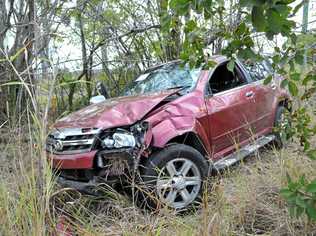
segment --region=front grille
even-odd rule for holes
[[[68,136],[63,140],[75,140],[86,139],[90,139],[94,138],[95,134],[90,134],[88,135],[78,135]]]
[[[71,154],[89,152],[92,148],[96,139],[96,138],[99,133],[100,129],[73,129],[70,128],[66,129],[61,129],[53,131],[48,137],[46,143],[46,150],[53,153],[58,154]]]

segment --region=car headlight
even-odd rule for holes
[[[135,147],[136,143],[135,137],[131,134],[127,133],[120,133],[118,132],[113,134],[112,138],[109,138],[109,137],[103,140],[103,144],[108,148],[114,148],[131,147]]]
[[[135,147],[136,143],[135,137],[133,135],[129,134],[119,133],[115,133],[113,136],[114,143],[114,147],[118,148],[123,147]]]

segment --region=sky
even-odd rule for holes
[[[65,40],[64,42],[57,45],[55,53],[57,53],[59,58],[62,59],[59,61],[64,61],[80,59],[81,57],[81,52],[80,43],[76,42],[76,40],[69,38],[69,40]],[[309,5],[309,22],[313,22],[308,24],[308,30],[312,29],[316,29],[316,0],[310,0]],[[301,31],[301,27],[303,15],[303,9],[301,8],[298,12],[292,19],[293,20],[297,23],[297,32]],[[71,70],[71,71],[80,70],[81,65],[80,61],[76,61],[78,62],[68,62],[64,64],[67,68]],[[273,46],[272,48],[268,43],[265,47],[266,52],[272,51]],[[276,41],[280,44],[284,41],[283,40],[281,36],[278,37]],[[291,6],[295,6],[301,2],[301,0],[296,0]],[[67,37],[67,33],[65,36]]]
[[[79,40],[73,37],[73,32],[70,30],[65,28],[61,28],[64,33],[63,37],[64,41],[59,42],[54,45],[51,45],[51,51],[53,58],[54,63],[58,64],[61,62],[66,62],[62,64],[66,67],[72,71],[81,70],[81,65],[80,61],[81,57],[81,48]],[[309,9],[308,30],[315,29],[316,31],[316,0],[309,0]],[[303,9],[301,8],[296,15],[292,18],[297,24],[297,32],[301,31],[302,27],[301,27],[303,15]],[[267,43],[264,50],[267,52],[272,51],[273,47],[269,46],[269,43]],[[276,41],[280,44],[284,41],[281,36],[279,36]],[[292,5],[293,7],[300,3],[303,0],[296,0]],[[75,0],[71,3],[75,4]]]
[[[316,29],[316,0],[309,0],[309,22],[315,21],[314,22],[309,24],[308,27],[309,31],[311,29]],[[299,26],[302,22],[303,15],[303,11],[302,7],[294,18],[293,16],[293,20],[297,22]],[[292,5],[294,6],[301,2],[301,0],[296,0]],[[301,31],[301,28],[300,29]]]

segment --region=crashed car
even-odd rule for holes
[[[47,139],[47,153],[54,169],[58,174],[58,183],[81,190],[104,184],[114,184],[126,180],[129,172],[141,177],[136,181],[142,181],[160,202],[174,209],[184,209],[196,202],[201,194],[203,181],[213,170],[220,170],[235,163],[269,143],[281,147],[284,138],[281,132],[277,132],[274,128],[284,122],[284,111],[289,108],[290,98],[287,92],[279,86],[282,78],[274,74],[264,64],[254,65],[250,69],[237,60],[233,72],[227,69],[228,59],[223,56],[215,56],[211,59],[217,64],[207,71],[200,68],[192,69],[176,61],[154,67],[141,74],[126,90],[123,96],[102,101],[93,100],[98,102],[73,113],[57,121]],[[273,81],[266,86],[263,82],[265,77],[270,74],[274,75]]]

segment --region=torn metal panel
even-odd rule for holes
[[[115,127],[130,125],[140,120],[149,112],[156,106],[166,98],[176,92],[173,89],[172,91],[162,92],[157,93],[148,95],[144,95],[128,97],[124,97],[114,98],[101,103],[93,104],[85,108],[71,114],[57,121],[54,127],[57,128],[68,128],[72,127],[75,128],[80,127],[84,128],[85,127],[90,128],[92,127],[105,129]]]

